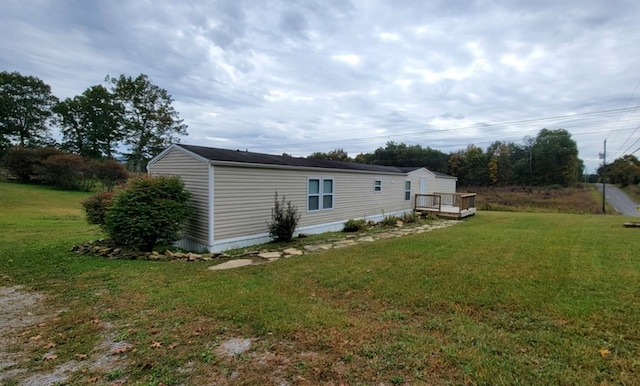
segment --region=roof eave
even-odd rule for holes
[[[250,168],[272,169],[285,170],[318,171],[336,173],[340,172],[345,173],[365,174],[380,175],[384,175],[405,176],[408,174],[403,172],[379,171],[363,170],[349,169],[335,168],[317,167],[301,166],[285,165],[271,164],[253,163],[230,161],[209,160],[210,164],[216,166],[226,166]]]

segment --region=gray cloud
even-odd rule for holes
[[[543,120],[538,119],[638,106],[640,95],[634,88],[638,81],[640,29],[636,28],[640,5],[632,1],[520,1],[498,2],[474,1],[367,0],[251,1],[234,0],[171,2],[88,1],[64,0],[49,3],[32,0],[7,0],[0,7],[0,68],[41,77],[62,98],[79,94],[91,85],[101,83],[106,75],[145,73],[173,96],[191,134],[183,142],[298,155],[340,147],[352,154],[373,150],[390,140],[454,151],[471,143],[485,147],[494,140],[520,140],[527,135],[534,135],[543,127],[568,129],[578,143],[581,156],[593,171],[605,136],[616,153],[640,122],[639,111]]]

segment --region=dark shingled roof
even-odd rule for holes
[[[181,147],[202,157],[212,161],[240,162],[241,163],[274,165],[278,165],[298,167],[324,168],[363,171],[405,174],[408,172],[419,169],[421,167],[398,167],[356,163],[330,160],[312,159],[284,156],[273,155],[236,150],[223,149],[189,145],[178,144],[177,146]]]

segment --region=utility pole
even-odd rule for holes
[[[605,213],[606,187],[606,180],[605,182],[606,174],[606,144],[607,140],[605,138],[604,143],[604,152],[600,154],[599,158],[603,159],[602,176],[602,190],[603,194],[602,201],[602,212]]]

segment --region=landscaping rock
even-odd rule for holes
[[[283,253],[289,255],[295,256],[299,255],[303,255],[303,251],[300,250],[295,248],[290,248],[283,250]]]
[[[258,257],[272,261],[270,260],[274,259],[279,259],[282,255],[282,253],[280,252],[262,252],[258,254]]]

